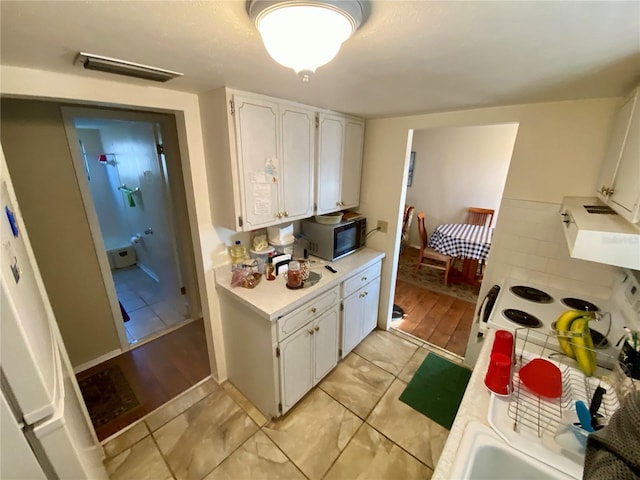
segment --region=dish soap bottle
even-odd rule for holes
[[[236,270],[237,268],[241,268],[244,261],[246,257],[246,248],[242,245],[240,240],[236,240],[234,246],[230,247],[229,252],[231,259],[232,266],[232,270]]]
[[[267,264],[265,267],[265,275],[267,280],[270,281],[275,280],[275,268],[273,264],[273,254],[270,252],[268,257]]]

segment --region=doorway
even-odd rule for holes
[[[199,317],[200,309],[188,236],[177,234],[177,212],[187,209],[180,191],[182,179],[175,161],[171,164],[165,149],[170,132],[162,115],[83,108],[63,107],[62,112],[79,183],[85,183],[82,196],[92,228],[97,254],[107,259],[102,269],[106,287],[110,297],[114,322],[124,351],[159,337]]]
[[[414,130],[411,145],[410,180],[403,186],[406,206],[413,206],[413,220],[402,230],[402,237],[406,239],[399,257],[394,302],[397,307],[391,327],[457,355],[463,358],[471,328],[479,289],[478,285],[444,283],[444,271],[417,265],[421,246],[416,217],[419,212],[424,212],[425,224],[429,239],[438,226],[444,224],[465,224],[469,206],[494,209],[493,227],[497,218],[518,128],[518,123]],[[458,268],[462,265],[462,259],[454,259]],[[399,224],[407,223],[400,219]]]

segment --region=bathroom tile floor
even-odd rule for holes
[[[392,331],[375,330],[292,409],[280,419],[268,420],[229,382],[218,385],[210,378],[159,408],[103,444],[106,456],[105,464],[111,479],[139,478],[217,479],[430,479],[448,435],[447,430],[398,400],[399,396],[419,365],[431,351],[443,355],[441,351],[429,350],[427,345]],[[450,360],[460,363],[459,357],[449,356]]]
[[[130,317],[129,321],[124,323],[129,344],[133,345],[141,341],[157,335],[170,327],[173,327],[188,319],[171,305],[163,299],[157,282],[151,278],[137,266],[134,266],[111,271],[114,282],[118,299]]]

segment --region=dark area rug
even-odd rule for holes
[[[412,284],[420,286],[431,291],[448,295],[473,303],[477,303],[478,297],[478,289],[469,284],[463,284],[444,286],[444,272],[433,268],[425,267],[421,267],[417,273],[415,269],[419,253],[419,249],[408,247],[399,258],[397,278]],[[461,260],[458,260],[458,268],[460,268]]]
[[[79,381],[79,385],[94,427],[98,428],[140,406],[140,403],[124,375],[119,365],[113,365]]]
[[[399,398],[404,403],[446,428],[450,430],[471,375],[471,371],[459,365],[453,363],[433,353],[429,353]]]

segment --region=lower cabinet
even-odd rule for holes
[[[268,418],[278,417],[289,410],[337,365],[341,347],[343,357],[350,351],[376,327],[380,284],[380,261],[353,274],[338,285],[316,296],[274,321],[270,321],[245,303],[237,300],[227,293],[220,296],[221,313],[228,377],[232,384],[239,390]]]
[[[338,354],[339,309],[337,303],[329,310],[284,340],[279,344],[280,354],[279,360],[282,413],[287,411],[329,372],[337,365]]]
[[[369,334],[377,326],[377,316],[380,287],[380,277],[378,276],[372,280],[367,284],[343,300],[342,345],[342,359]]]

